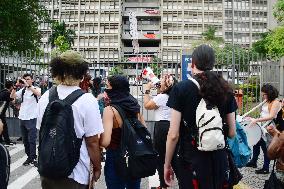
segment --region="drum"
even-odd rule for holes
[[[244,120],[241,122],[240,123],[244,130],[247,136],[248,145],[251,147],[255,145],[260,140],[262,135],[262,131],[260,126],[257,122],[255,125],[249,126],[251,122],[250,120]]]

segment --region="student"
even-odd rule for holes
[[[0,142],[3,142],[2,136],[4,139],[4,141],[6,145],[11,145],[15,144],[10,139],[8,131],[8,127],[6,119],[6,112],[10,104],[10,103],[15,99],[11,98],[11,93],[14,89],[15,91],[14,85],[12,81],[7,81],[5,84],[5,90],[4,88],[1,92],[0,90],[0,120],[2,121],[3,125],[3,132],[0,136]]]
[[[200,87],[200,91],[195,83],[191,80],[182,81],[173,87],[167,105],[172,108],[171,113],[171,118],[169,131],[167,136],[166,151],[164,170],[164,177],[166,184],[171,185],[173,181],[173,172],[171,164],[172,159],[178,140],[179,142],[179,152],[178,167],[179,189],[192,189],[196,188],[203,189],[224,189],[228,184],[228,164],[227,153],[225,149],[210,151],[199,151],[196,146],[196,141],[194,136],[196,135],[196,110],[202,97],[211,106],[217,106],[221,116],[226,124],[222,127],[226,131],[228,137],[234,137],[236,132],[235,125],[235,113],[237,106],[233,92],[228,83],[220,76],[212,71],[215,61],[215,55],[213,49],[206,45],[201,45],[195,49],[192,55],[192,72]]]
[[[91,161],[93,165],[93,178],[96,182],[99,178],[101,173],[101,164],[99,142],[99,136],[103,131],[102,122],[97,101],[91,93],[85,93],[76,100],[72,105],[75,132],[78,138],[83,138],[82,144],[80,150],[80,154],[79,161],[73,170],[73,172],[66,178],[58,179],[48,178],[41,176],[41,184],[43,189],[87,189],[89,184]],[[52,77],[56,80],[59,85],[56,87],[59,99],[65,99],[68,95],[80,88],[79,88],[79,84],[88,69],[88,64],[79,53],[71,50],[68,50],[52,60],[50,64]],[[50,89],[40,98],[38,106],[38,113],[37,128],[40,129],[42,120],[46,107],[49,102],[49,97]]]
[[[108,103],[104,109],[103,118],[103,123],[105,132],[101,136],[100,141],[100,145],[106,148],[106,158],[104,171],[105,175],[105,181],[108,189],[140,189],[141,179],[131,180],[124,180],[118,176],[115,169],[114,162],[116,158],[119,154],[119,147],[120,145],[123,120],[118,112],[111,104],[117,105],[122,108],[125,112],[126,116],[131,117],[135,116],[140,120],[143,125],[146,125],[143,117],[140,112],[140,107],[137,100],[130,94],[129,82],[125,76],[117,75],[113,75],[115,76],[110,76],[106,82],[106,87],[105,92],[108,99]]]
[[[144,105],[145,109],[150,110],[154,110],[155,123],[154,134],[154,146],[158,153],[159,154],[158,159],[158,164],[157,168],[159,176],[160,184],[160,189],[165,189],[169,186],[164,182],[164,165],[166,146],[166,141],[168,132],[170,125],[171,116],[170,115],[170,108],[166,105],[171,91],[174,86],[177,82],[175,78],[169,75],[164,75],[161,79],[160,87],[159,88],[160,93],[158,95],[151,99],[150,94],[150,89],[153,87],[151,81],[145,86],[144,101]],[[177,173],[176,164],[176,155],[175,153],[172,163],[175,173]]]
[[[261,93],[263,98],[266,102],[262,107],[260,118],[255,119],[251,117],[251,121],[250,125],[252,126],[259,122],[263,124],[267,124],[266,123],[271,121],[276,118],[277,115],[282,106],[280,101],[277,99],[278,95],[278,91],[276,88],[269,84],[264,84],[261,89]],[[264,160],[262,168],[255,171],[256,174],[268,174],[269,172],[269,167],[270,161],[267,155],[267,151],[266,136],[263,134],[260,140],[257,144],[253,146],[253,156],[246,166],[255,168],[257,167],[257,163],[258,157],[260,153],[260,148],[262,149],[264,157]],[[265,128],[263,132],[267,132]]]
[[[12,98],[20,98],[21,100],[21,104],[19,113],[20,125],[26,155],[28,156],[27,160],[22,164],[25,166],[32,165],[36,167],[37,167],[36,154],[36,145],[37,133],[36,126],[37,108],[37,104],[38,100],[41,95],[41,91],[40,88],[33,86],[33,77],[31,74],[27,73],[23,75],[22,79],[20,79],[20,82],[25,86],[20,90],[16,92],[14,89],[11,94]]]

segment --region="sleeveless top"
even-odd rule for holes
[[[111,140],[109,146],[108,145],[107,149],[111,149],[114,150],[118,149],[120,145],[121,135],[121,128],[120,128],[118,123],[114,115],[113,120],[113,127],[112,131]]]

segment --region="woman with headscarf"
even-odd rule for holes
[[[169,97],[169,94],[172,88],[178,81],[171,75],[166,75],[161,78],[160,86],[159,89],[160,93],[152,99],[151,99],[150,95],[150,91],[153,86],[151,82],[148,83],[145,88],[144,99],[144,105],[145,109],[150,110],[154,110],[155,121],[154,136],[154,146],[158,153],[159,154],[158,159],[158,164],[157,168],[159,176],[160,184],[159,189],[165,189],[169,186],[164,182],[164,162],[165,158],[166,146],[167,135],[170,125],[170,108],[166,105]],[[172,165],[176,173],[176,154],[175,154],[172,161]]]
[[[105,98],[107,103],[103,113],[103,118],[104,132],[101,136],[100,141],[101,146],[106,148],[106,160],[104,169],[105,177],[106,184],[108,189],[140,189],[140,185],[141,179],[131,180],[126,181],[119,177],[116,172],[114,164],[116,157],[118,157],[121,137],[121,129],[123,121],[119,113],[112,105],[117,105],[123,109],[127,117],[138,117],[142,124],[146,125],[143,117],[140,113],[140,107],[137,100],[130,94],[129,82],[125,76],[117,75],[108,77],[106,83],[106,87],[105,92],[106,96]]]

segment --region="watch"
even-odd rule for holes
[[[146,94],[150,94],[150,90],[146,90],[145,93]]]

